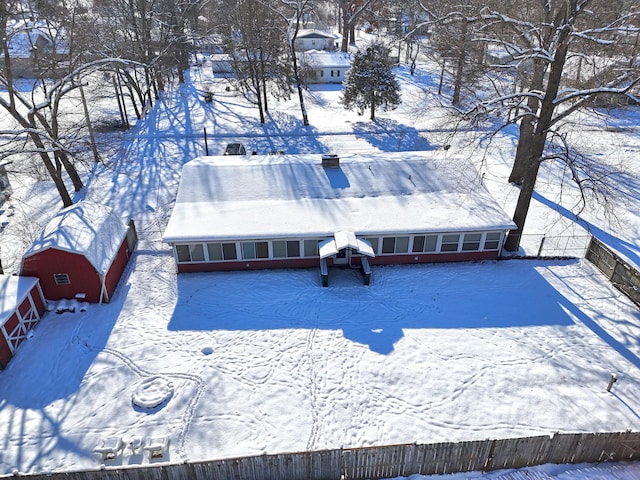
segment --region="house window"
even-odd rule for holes
[[[395,237],[384,237],[382,243],[382,252],[383,254],[387,254],[394,253],[395,247]]]
[[[273,258],[283,258],[300,257],[300,241],[296,240],[294,241],[273,241]]]
[[[222,243],[222,251],[224,260],[236,260],[237,258],[237,254],[236,247],[235,243]]]
[[[458,251],[458,246],[460,238],[460,234],[448,234],[442,236],[442,240],[440,252],[454,252]]]
[[[178,262],[182,263],[191,262],[200,262],[205,261],[204,253],[204,249],[202,244],[191,244],[187,245],[176,245],[176,253],[178,258]]]
[[[427,252],[434,252],[436,251],[438,236],[436,235],[430,235],[426,236],[422,235],[417,235],[419,236],[414,236],[413,243],[412,252],[416,253]]]
[[[237,258],[236,246],[235,243],[208,243],[207,248],[209,259],[209,261],[236,260]]]
[[[336,76],[339,77],[340,77],[340,72],[338,69],[336,72]]]
[[[407,236],[404,236],[396,238],[395,253],[406,253],[408,252],[409,242],[409,237]]]
[[[54,280],[56,285],[69,285],[70,281],[69,277],[67,273],[57,273],[59,274],[54,274]]]
[[[334,72],[335,71],[331,70],[331,77],[334,77]]]
[[[463,240],[462,251],[475,251],[480,250],[480,243],[482,235],[481,233],[474,233],[472,234],[465,234]]]
[[[403,253],[408,253],[409,236],[403,236],[401,237],[383,237],[382,246],[382,254]]]
[[[304,240],[304,256],[307,257],[317,257],[319,256],[319,252],[318,245],[319,241],[317,240]]]
[[[243,259],[269,258],[268,247],[268,242],[264,241],[265,242],[242,242],[242,251]]]
[[[323,77],[324,76],[324,72],[322,69],[320,72],[320,77]]]
[[[501,232],[490,232],[486,233],[484,245],[483,250],[496,250],[499,248],[499,244],[501,237]]]
[[[369,238],[365,238],[371,245],[374,253],[376,254],[378,253],[379,239],[378,237],[367,237]]]

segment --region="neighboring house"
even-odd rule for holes
[[[297,52],[300,52],[310,50],[319,50],[332,51],[339,49],[342,36],[341,34],[318,30],[312,29],[302,29],[298,31],[294,45]]]
[[[15,354],[17,348],[27,337],[29,331],[38,323],[45,311],[45,300],[37,278],[5,275],[0,275],[0,368],[5,368],[10,360]]]
[[[212,35],[201,36],[194,39],[193,42],[195,52],[199,53],[208,54],[215,54],[222,53],[223,51],[224,40],[222,36],[217,34],[210,34]]]
[[[351,66],[351,55],[340,52],[312,51],[308,51],[298,54],[302,75],[305,83],[309,84],[328,83],[342,83],[348,70]]]
[[[212,66],[212,73],[217,74],[224,74],[222,75],[230,74],[234,72],[233,67],[233,55],[226,53],[218,53],[210,55],[210,58]]]
[[[48,223],[22,258],[21,275],[38,277],[44,295],[48,300],[77,299],[94,303],[109,302],[112,297],[121,276],[134,249],[137,240],[133,223],[127,224],[108,207],[87,201],[83,201],[64,209]]]
[[[41,22],[21,21],[12,21],[6,26],[9,33],[7,41],[13,76],[29,78],[41,75],[56,76],[59,72],[51,70],[55,60],[57,62],[62,61],[68,52],[68,45],[59,31]],[[0,61],[4,61],[4,54],[0,51]]]
[[[468,160],[449,155],[444,151],[350,155],[346,157],[311,155],[261,155],[245,157],[219,156],[199,157],[184,165],[175,205],[162,240],[172,246],[178,272],[189,272],[275,268],[334,266],[361,266],[367,258],[372,265],[498,259],[505,236],[515,225],[482,185],[478,173]]]

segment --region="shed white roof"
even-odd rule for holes
[[[0,326],[4,325],[12,313],[27,296],[29,292],[37,283],[39,279],[32,277],[24,277],[8,275],[0,275]]]
[[[106,274],[122,243],[127,234],[128,226],[109,207],[85,200],[62,210],[46,225],[32,245],[22,257],[28,257],[49,248],[54,248],[85,256],[94,267],[99,274]]]
[[[482,185],[478,173],[468,160],[450,155],[443,151],[425,151],[342,156],[339,169],[322,168],[320,155],[273,155],[241,157],[221,156],[199,157],[185,164],[174,208],[162,240],[169,243],[200,241],[275,238],[328,237],[339,231],[353,232],[358,236],[377,234],[511,229],[516,226]]]

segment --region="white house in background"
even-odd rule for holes
[[[342,83],[348,70],[351,66],[351,54],[336,51],[332,52],[312,50],[298,54],[299,61],[304,80],[307,84],[330,83]]]
[[[319,267],[325,282],[327,267],[341,265],[368,269],[369,265],[480,260],[498,258],[506,233],[516,226],[483,186],[477,171],[469,161],[444,151],[417,151],[345,156],[296,155],[215,156],[199,157],[184,165],[175,205],[162,240],[172,246],[178,272],[190,272],[305,267]]]
[[[341,34],[321,30],[309,29],[303,29],[299,30],[294,44],[296,51],[318,50],[333,51],[339,49],[342,38]]]
[[[210,57],[212,68],[212,73],[217,74],[222,74],[224,75],[233,73],[233,69],[232,65],[233,61],[233,56],[228,53],[216,53],[210,55]]]

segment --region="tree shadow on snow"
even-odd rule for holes
[[[134,255],[126,268],[110,303],[101,305],[89,305],[85,311],[67,312],[60,314],[51,311],[46,313],[34,330],[34,336],[20,346],[15,356],[2,373],[3,380],[0,384],[0,412],[8,407],[12,418],[4,428],[8,431],[23,433],[29,441],[15,441],[17,445],[24,446],[24,454],[18,453],[21,463],[14,466],[22,471],[28,471],[44,459],[65,452],[71,452],[80,457],[95,458],[95,453],[85,448],[88,442],[78,441],[78,437],[69,438],[60,430],[77,406],[76,397],[91,366],[99,363],[97,357],[104,350],[113,328],[122,310],[130,288],[128,278],[134,268],[136,256]],[[48,432],[37,439],[40,444],[34,445],[30,432],[35,431]],[[56,403],[61,406],[50,409]],[[112,391],[103,395],[113,395]]]
[[[576,223],[586,229],[589,233],[637,266],[640,266],[640,253],[637,245],[621,239],[610,233],[603,230],[592,223],[587,221],[573,213],[568,209],[554,202],[537,192],[533,192],[533,198],[544,205],[556,211],[568,219]]]
[[[373,284],[365,288],[358,270],[330,268],[329,288],[321,288],[317,269],[189,274],[178,275],[178,300],[168,326],[169,330],[235,330],[314,329],[341,330],[346,338],[369,347],[373,351],[384,355],[392,352],[397,341],[403,337],[405,329],[441,329],[498,328],[556,325],[570,325],[575,323],[564,306],[566,299],[554,289],[536,269],[538,262],[505,261],[458,264],[433,264],[426,266],[373,266]]]
[[[394,120],[381,118],[374,121],[365,121],[354,124],[353,129],[353,133],[357,138],[365,140],[381,151],[393,152],[398,151],[419,151],[432,150],[439,147],[430,144],[428,140],[421,135],[416,129],[399,123]]]

